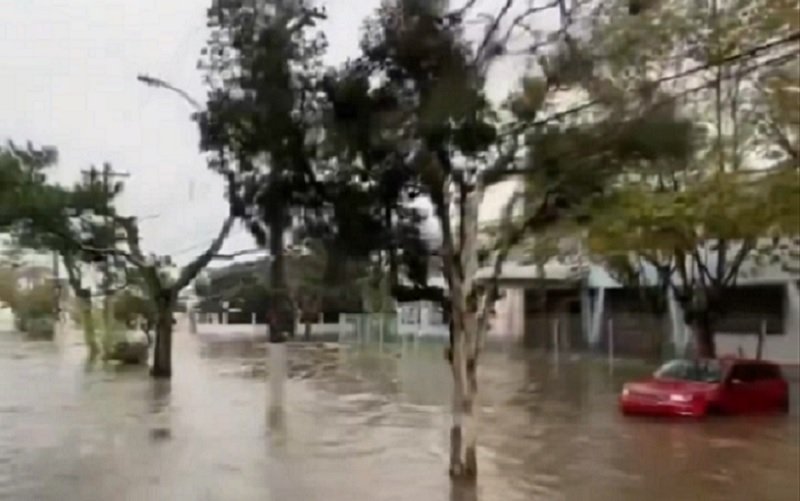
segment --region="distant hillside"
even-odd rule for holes
[[[221,313],[227,301],[229,309],[229,322],[234,323],[249,323],[254,312],[259,323],[263,322],[269,310],[270,300],[270,257],[247,262],[235,263],[225,267],[210,269],[205,273],[205,279],[195,286],[199,301],[198,307],[201,312],[210,313]],[[361,287],[357,280],[348,280],[343,283],[324,284],[325,277],[320,276],[313,279],[319,281],[322,296],[320,313],[328,319],[338,319],[339,313],[357,313],[363,311],[361,292]],[[287,269],[288,280],[292,281],[292,266]]]

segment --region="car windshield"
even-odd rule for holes
[[[661,379],[667,379],[691,381],[714,383],[720,381],[722,371],[719,362],[715,360],[674,360],[665,364],[655,372],[655,377]]]

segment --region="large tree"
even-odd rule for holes
[[[31,248],[58,252],[65,264],[69,282],[79,300],[90,349],[95,353],[99,347],[93,335],[93,325],[91,317],[91,289],[80,276],[82,263],[103,263],[124,261],[123,274],[131,267],[138,283],[151,307],[150,311],[155,318],[155,347],[151,374],[155,377],[170,377],[172,373],[172,349],[173,315],[177,305],[179,294],[219,252],[235,221],[233,216],[227,217],[218,234],[207,249],[179,270],[176,277],[169,273],[169,258],[146,254],[142,251],[136,219],[119,215],[113,208],[113,198],[120,190],[109,190],[92,175],[71,189],[47,184],[44,170],[56,160],[55,150],[20,149],[12,146],[8,151],[0,151],[0,225],[14,236],[20,245]],[[228,176],[229,186],[233,186],[233,180]],[[122,281],[122,287],[129,282]]]
[[[488,312],[498,296],[498,276],[511,247],[529,233],[544,230],[564,218],[579,218],[588,202],[622,166],[621,155],[635,156],[645,147],[634,133],[645,121],[634,123],[628,115],[611,113],[619,98],[590,86],[598,81],[585,63],[577,40],[566,40],[540,61],[544,75],[527,79],[509,102],[509,110],[496,110],[485,96],[486,73],[494,59],[504,53],[510,32],[549,6],[528,9],[514,16],[508,14],[512,1],[493,17],[478,44],[470,44],[464,32],[471,5],[460,11],[447,11],[445,5],[408,1],[385,3],[366,27],[362,56],[328,84],[336,138],[342,142],[339,172],[357,186],[376,185],[375,207],[386,207],[389,217],[376,220],[396,238],[400,218],[391,213],[419,194],[431,200],[441,239],[403,249],[405,276],[420,284],[404,288],[398,279],[392,289],[398,299],[431,299],[441,302],[451,315],[451,344],[448,355],[454,379],[451,475],[471,477],[477,474],[475,416],[478,360],[488,323]],[[478,208],[487,186],[509,174],[527,175],[530,186],[524,215],[512,217],[515,199],[508,204],[495,240],[484,253],[478,238]],[[584,86],[597,94],[598,105],[614,118],[596,128],[562,121],[558,110],[548,114],[552,97],[567,88]],[[430,257],[441,258],[447,290],[426,287],[425,271]],[[482,255],[493,271],[488,284],[475,281]],[[611,143],[609,131],[625,130]]]
[[[125,236],[126,250],[113,252],[125,258],[140,274],[143,292],[151,307],[155,318],[155,341],[153,361],[151,371],[152,376],[156,378],[170,378],[172,374],[172,344],[174,313],[178,304],[179,295],[218,254],[231,230],[236,218],[230,215],[224,222],[218,234],[207,249],[184,266],[179,268],[176,276],[171,273],[169,268],[170,260],[167,256],[146,255],[141,247],[138,227],[135,218],[117,217],[117,222]]]
[[[92,296],[91,285],[81,278],[88,267],[119,265],[119,261],[112,261],[113,255],[92,249],[109,249],[115,246],[114,238],[106,224],[100,221],[99,217],[109,217],[113,212],[113,200],[121,192],[121,185],[108,190],[101,183],[95,169],[83,181],[69,188],[49,183],[46,178],[46,170],[56,162],[57,156],[55,150],[45,148],[41,149],[29,145],[25,148],[10,144],[8,148],[0,153],[3,175],[8,177],[4,192],[3,211],[5,230],[11,235],[11,244],[16,247],[38,251],[54,252],[63,263],[67,274],[67,281],[80,305],[86,343],[93,358],[99,351],[100,346],[96,338],[92,310]],[[120,266],[114,266],[114,270],[109,270],[111,276],[119,276]]]
[[[596,251],[610,259],[652,271],[635,277],[666,292],[670,289],[682,307],[686,323],[694,329],[697,352],[703,356],[715,356],[714,324],[723,312],[725,292],[734,286],[748,260],[784,259],[786,253],[768,242],[797,234],[796,217],[792,215],[799,202],[794,107],[783,108],[791,88],[800,42],[796,2],[744,2],[713,0],[706,5],[690,7],[678,1],[653,3],[632,18],[614,3],[600,5],[596,18],[603,19],[596,27],[597,49],[607,55],[610,73],[633,89],[645,91],[649,102],[668,109],[694,123],[694,149],[687,158],[649,158],[639,163],[640,175],[621,179],[593,230],[592,243]],[[664,135],[653,135],[653,140],[664,141]]]
[[[317,195],[314,188],[316,175],[314,159],[320,138],[318,86],[324,40],[315,25],[325,14],[306,2],[276,2],[274,10],[267,12],[264,1],[253,4],[224,0],[214,2],[207,14],[212,33],[201,63],[207,73],[208,94],[207,109],[198,115],[202,139],[202,148],[213,153],[215,159],[211,167],[234,175],[239,189],[230,199],[234,214],[245,222],[260,245],[268,246],[271,257],[270,288],[274,296],[271,302],[270,339],[274,342],[283,341],[286,333],[294,334],[295,322],[286,282],[285,263],[286,232],[296,218],[295,208],[309,206]]]

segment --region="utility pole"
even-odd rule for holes
[[[116,247],[116,224],[114,219],[111,215],[111,200],[115,190],[110,181],[116,178],[127,178],[131,175],[126,172],[118,172],[113,169],[110,164],[105,164],[103,168],[101,181],[102,185],[102,191],[105,198],[105,208],[104,215],[106,234],[110,236],[109,248]],[[110,330],[112,317],[111,312],[111,287],[113,280],[111,269],[111,261],[117,258],[111,255],[106,255],[103,261],[103,272],[104,274],[102,287],[104,296],[103,305],[103,310],[106,332]],[[82,171],[85,176],[88,176],[90,183],[95,181],[97,174],[96,169],[91,169]]]
[[[53,279],[54,308],[55,320],[55,329],[58,329],[61,324],[61,309],[62,291],[60,279],[59,260],[59,255],[57,251],[53,251],[52,255]]]

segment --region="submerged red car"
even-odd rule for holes
[[[789,391],[788,384],[777,364],[759,360],[735,359],[679,359],[668,362],[656,371],[650,379],[624,384],[619,400],[620,409],[625,414],[702,417],[710,413],[736,414],[772,412],[787,412],[789,407]]]

